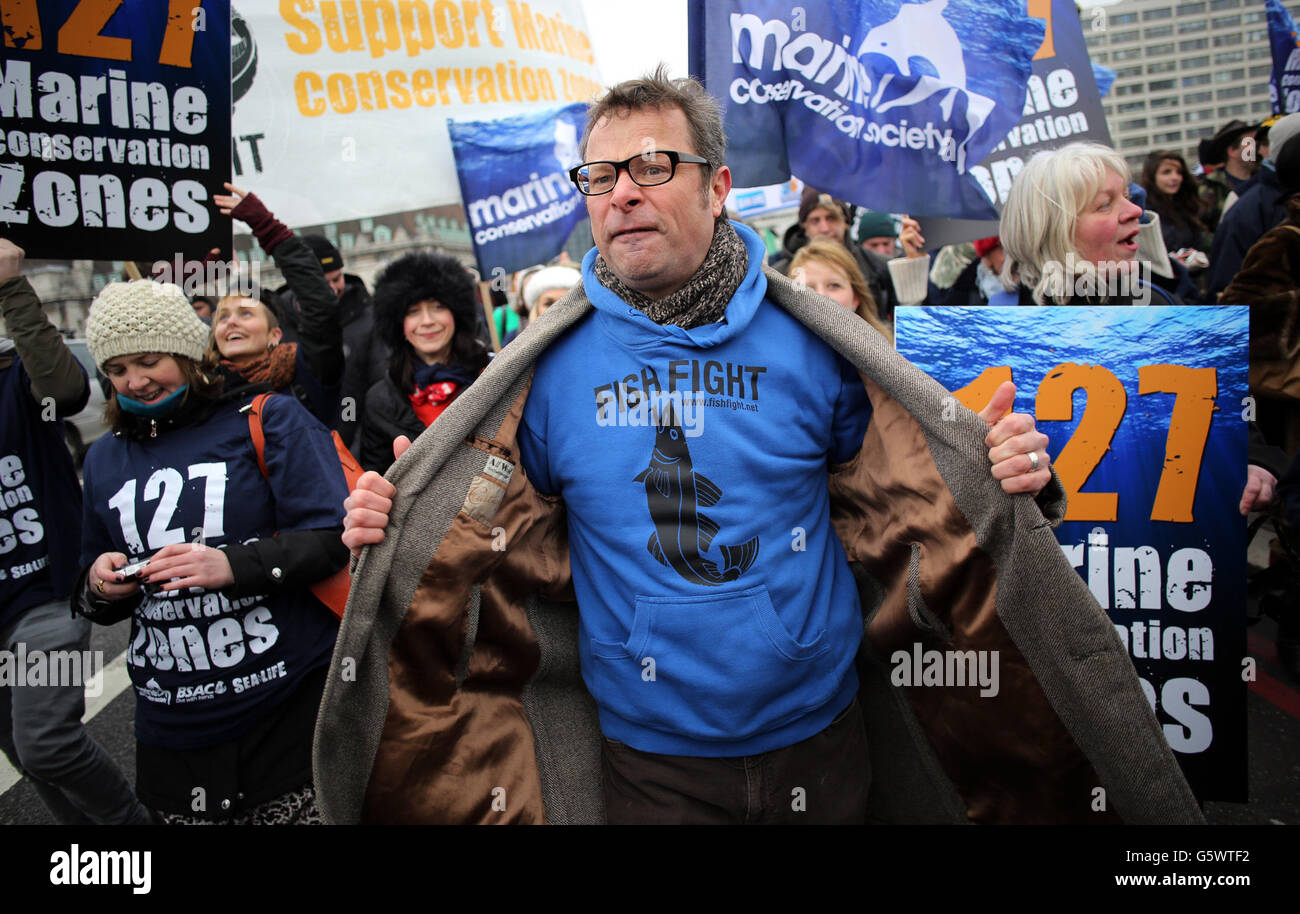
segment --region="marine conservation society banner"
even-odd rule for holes
[[[569,178],[568,170],[579,163],[578,144],[585,122],[587,106],[580,103],[554,110],[487,121],[449,122],[448,127],[456,162],[462,197],[471,227],[471,236],[480,274],[485,280],[549,260],[559,254],[575,225],[587,214],[581,196]]]
[[[230,250],[230,220],[219,217],[210,197],[230,175],[230,41],[228,0],[139,0],[126,4],[86,2],[82,0],[42,0],[38,3],[3,3],[4,44],[0,67],[0,231],[33,258],[169,260],[177,253],[200,257],[213,247]]]
[[[1027,14],[1025,0],[836,0],[811,5],[780,0],[692,0],[689,8],[691,68],[723,106],[734,182],[743,187],[778,184],[793,174],[834,195],[886,212],[914,212],[958,218],[996,218],[996,210],[972,170],[1021,118],[1032,59],[1044,42],[1045,21]]]
[[[899,351],[973,408],[982,408],[1000,382],[1011,378],[1018,385],[1016,409],[1034,414],[1068,494],[1068,514],[1056,533],[1064,553],[1109,615],[1137,670],[1142,687],[1193,790],[1200,799],[1246,800],[1246,684],[1244,680],[1246,580],[1246,521],[1237,510],[1246,481],[1248,308],[914,308],[898,309],[896,329]]]
[[[1270,78],[1270,96],[1274,113],[1288,114],[1300,111],[1300,38],[1291,15],[1279,0],[1266,0],[1268,31],[1273,66]]]
[[[240,2],[235,5],[233,55],[235,184],[252,189],[277,188],[276,215],[291,226],[316,225],[458,202],[458,183],[446,119],[484,120],[588,101],[599,88],[591,42],[579,0],[409,0]]]
[[[1091,63],[1084,37],[1085,30],[1107,28],[1103,7],[1085,11],[1082,21],[1071,0],[1028,0],[1029,14],[1047,19],[1047,31],[1042,45],[1036,52],[1025,95],[1022,118],[994,148],[990,154],[971,171],[1000,214],[1015,177],[1033,154],[1074,142],[1112,143],[1100,99],[1116,75]],[[921,220],[927,244],[934,248],[998,234],[997,224],[926,218],[926,211],[914,207],[910,212]],[[1105,85],[1099,83],[1098,70],[1104,70]]]

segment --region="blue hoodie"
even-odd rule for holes
[[[789,746],[824,729],[850,702],[858,687],[853,661],[863,635],[859,599],[843,550],[830,522],[826,467],[851,458],[861,446],[871,408],[856,372],[816,336],[765,297],[764,245],[750,229],[733,223],[747,247],[749,271],[727,307],[725,321],[690,329],[656,324],[601,285],[594,276],[595,249],[583,261],[583,286],[596,311],[553,345],[538,362],[519,433],[520,463],[537,490],[562,496],[566,503],[574,584],[579,606],[581,663],[585,682],[596,701],[604,735],[644,751],[695,756],[742,756]]]

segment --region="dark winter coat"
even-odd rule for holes
[[[0,349],[0,490],[14,501],[0,500],[0,630],[26,609],[69,595],[77,574],[77,550],[81,535],[81,493],[72,459],[65,442],[63,418],[83,410],[89,395],[88,376],[43,311],[35,291],[25,277],[19,276],[0,283],[0,307],[10,339]]]
[[[344,274],[345,288],[335,305],[342,330],[344,366],[339,396],[346,405],[335,428],[355,455],[361,446],[361,423],[369,389],[383,377],[388,357],[388,348],[375,336],[370,294],[361,278],[353,274]],[[285,342],[301,341],[300,319],[301,306],[293,289],[287,283],[275,291],[280,300]]]
[[[394,462],[392,443],[397,436],[404,435],[413,441],[425,430],[425,426],[417,416],[406,394],[400,393],[389,375],[385,375],[368,390],[366,397],[367,406],[362,427],[359,460],[364,469],[385,473]]]
[[[1289,192],[1272,169],[1262,167],[1258,174],[1258,183],[1241,197],[1223,216],[1215,233],[1210,255],[1210,264],[1207,285],[1207,301],[1214,304],[1216,296],[1228,286],[1241,268],[1247,252],[1266,232],[1278,225],[1286,218],[1286,200]]]

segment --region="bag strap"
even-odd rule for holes
[[[1168,305],[1174,305],[1175,301],[1172,295],[1164,289],[1154,283],[1144,280],[1138,279],[1141,285],[1152,290],[1156,294],[1163,298]]]
[[[256,396],[247,408],[250,433],[253,443],[259,467],[264,477],[269,480],[269,472],[265,460],[265,436],[261,417],[266,401],[273,395],[269,393],[263,393]]]

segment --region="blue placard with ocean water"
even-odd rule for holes
[[[935,308],[899,308],[895,319],[899,351],[957,395],[968,385],[980,406],[1007,369],[1018,387],[1015,410],[1037,415],[1037,427],[1050,437],[1049,454],[1071,493],[1069,518],[1056,531],[1063,550],[1115,624],[1184,773],[1199,799],[1246,800],[1245,682],[1246,524],[1238,509],[1246,477],[1249,400],[1247,380],[1248,308]]]
[[[580,103],[546,111],[487,121],[447,121],[463,200],[471,228],[471,236],[480,273],[484,280],[545,262],[558,255],[574,227],[586,215],[582,199],[566,172],[579,163],[578,144],[585,122],[587,106]]]

